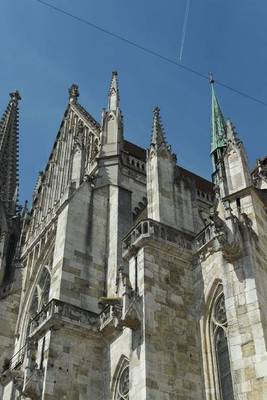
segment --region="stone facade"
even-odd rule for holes
[[[73,84],[69,90],[69,101],[46,168],[39,176],[34,192],[32,207],[23,211],[15,207],[9,212],[4,203],[0,203],[2,241],[0,259],[0,291],[0,358],[1,364],[0,399],[84,400],[93,398],[99,400],[263,400],[267,398],[267,295],[267,225],[266,158],[259,160],[255,169],[250,173],[244,148],[231,123],[225,121],[212,85],[212,147],[213,183],[206,180],[179,166],[166,139],[158,106],[154,111],[151,143],[147,151],[125,140],[117,73],[113,72],[109,90],[107,110],[103,111],[100,124],[78,103],[79,89]],[[18,95],[13,96],[3,120],[16,121]],[[18,131],[2,122],[0,138],[9,138]],[[1,178],[1,193],[14,193],[14,188]],[[14,231],[17,244],[7,251]],[[16,142],[10,140],[9,152]],[[8,163],[14,167],[14,156]],[[0,159],[4,148],[1,140]]]

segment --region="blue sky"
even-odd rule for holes
[[[125,120],[125,138],[145,147],[149,145],[153,106],[159,104],[168,140],[177,155],[179,164],[209,179],[211,168],[209,155],[210,145],[210,89],[208,83],[200,78],[106,35],[43,6],[34,0],[0,0],[0,38],[1,65],[0,72],[0,111],[4,111],[11,91],[18,88],[21,93],[20,122],[20,193],[22,203],[26,197],[30,199],[38,172],[44,168],[66,107],[68,96],[68,87],[74,82],[80,86],[80,102],[96,119],[100,120],[101,109],[107,105],[107,92],[112,70],[118,70],[121,95],[121,106]],[[266,32],[267,4],[266,0],[191,0],[191,4],[182,63],[205,74],[212,70],[216,79],[267,102],[267,36]],[[164,55],[178,61],[186,0],[134,0],[97,0],[46,0],[53,4]],[[216,90],[225,116],[232,119],[247,150],[251,167],[257,158],[266,155],[267,108],[217,85]]]

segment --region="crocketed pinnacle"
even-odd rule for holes
[[[119,109],[120,97],[118,81],[118,75],[117,71],[113,71],[109,90],[109,96],[108,109],[111,110],[116,110],[118,107]]]
[[[10,216],[15,215],[16,211],[18,192],[18,148],[19,134],[18,130],[19,114],[18,104],[21,99],[20,95],[18,91],[10,92],[10,100],[0,123],[0,200],[4,206],[8,215]]]
[[[212,128],[211,149],[211,153],[212,153],[218,149],[226,146],[227,136],[226,131],[227,133],[225,119],[221,109],[215,93],[214,84],[214,80],[212,76],[211,76],[210,80],[212,95]]]
[[[153,122],[152,133],[151,144],[157,147],[158,147],[163,143],[167,144],[166,143],[164,130],[161,119],[160,114],[160,108],[157,106],[156,106],[153,111]]]

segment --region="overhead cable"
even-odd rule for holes
[[[110,36],[142,51],[146,53],[156,57],[168,63],[176,66],[184,70],[201,78],[209,81],[209,76],[197,70],[180,63],[153,50],[138,43],[134,41],[130,40],[123,36],[106,29],[86,19],[73,14],[65,10],[43,0],[33,0],[39,3],[75,20],[80,22]],[[267,106],[266,102],[249,94],[235,88],[221,81],[216,80],[216,84],[221,86],[239,95],[258,103],[262,105]]]

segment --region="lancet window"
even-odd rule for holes
[[[219,391],[221,400],[234,400],[233,388],[231,371],[229,350],[227,334],[227,319],[225,305],[225,299],[223,293],[220,293],[214,303],[212,314],[211,327],[211,331],[213,342],[214,355],[217,377],[218,375]]]
[[[51,279],[50,272],[47,266],[44,266],[41,273],[40,278],[39,278],[35,289],[34,292],[31,304],[29,311],[30,315],[30,318],[33,318],[37,313],[41,311],[44,306],[48,303],[49,299],[49,295]]]
[[[115,393],[114,400],[128,400],[129,398],[129,364],[127,360],[125,358],[121,364],[118,375],[115,388]]]

